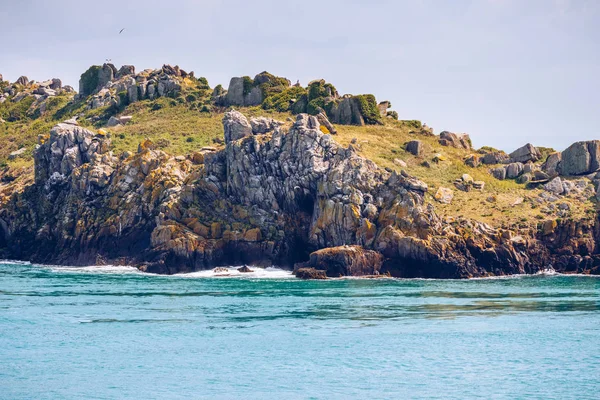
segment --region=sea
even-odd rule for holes
[[[600,399],[600,277],[559,275],[550,271],[540,275],[466,280],[384,279],[335,279],[323,281],[301,281],[285,270],[253,268],[253,273],[241,274],[233,267],[221,272],[208,271],[170,276],[144,274],[131,267],[113,266],[77,267],[46,266],[7,261],[0,262],[0,399]]]

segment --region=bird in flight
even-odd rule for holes
[[[126,29],[124,28],[120,30],[119,33],[120,34]]]

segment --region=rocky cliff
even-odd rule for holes
[[[40,135],[35,153],[35,180],[4,199],[0,207],[0,256],[44,263],[74,264],[123,263],[136,265],[143,271],[171,274],[239,263],[282,266],[302,271],[300,276],[317,277],[306,271],[322,271],[325,276],[389,274],[393,276],[456,278],[538,272],[550,266],[559,271],[599,273],[600,258],[597,245],[600,232],[598,217],[582,220],[549,220],[538,228],[502,229],[467,218],[441,218],[427,198],[429,186],[409,173],[385,170],[359,154],[354,146],[339,146],[332,135],[324,132],[318,117],[300,113],[290,127],[270,118],[248,118],[237,111],[229,111],[223,116],[224,144],[222,149],[207,148],[184,157],[168,155],[148,140],[140,144],[137,153],[112,154],[111,140],[103,129],[96,131],[79,126],[74,119],[58,124],[46,135]],[[465,136],[445,133],[444,146],[471,147]],[[526,149],[510,156],[523,162],[529,153],[538,158],[536,151]],[[593,161],[576,162],[578,169],[591,169]],[[572,171],[563,156],[558,169]],[[473,184],[463,177],[463,188]]]

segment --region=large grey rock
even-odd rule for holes
[[[175,97],[181,90],[181,86],[178,80],[171,76],[167,75],[163,75],[158,83],[157,90],[159,97],[166,96]]]
[[[439,187],[434,196],[435,199],[439,202],[443,204],[450,204],[453,198],[453,192],[451,189],[443,187]]]
[[[557,195],[563,194],[564,192],[563,182],[560,177],[556,177],[544,185],[544,189],[549,192],[553,193]]]
[[[502,152],[491,152],[486,154],[485,154],[481,160],[482,163],[486,165],[490,165],[501,164],[505,163],[509,161],[509,156]]]
[[[499,180],[503,180],[506,179],[507,171],[506,167],[504,166],[500,167],[498,167],[491,170],[490,171],[493,176],[497,179]]]
[[[528,143],[509,154],[511,161],[516,162],[526,163],[529,161],[537,162],[541,157],[541,153],[536,147],[529,143]]]
[[[15,83],[20,85],[27,86],[29,83],[29,79],[25,76],[20,76]]]
[[[25,153],[27,149],[24,147],[10,153],[8,157],[9,160],[13,160],[21,156]]]
[[[600,169],[600,140],[593,140],[591,141],[583,141],[574,143],[562,152],[561,159],[558,170],[561,175],[579,175],[592,173]]]
[[[453,133],[448,131],[444,131],[440,133],[439,143],[444,146],[448,146],[470,150],[471,148],[471,141],[469,135],[465,133]]]
[[[560,173],[558,169],[562,158],[562,153],[556,152],[548,155],[547,159],[542,166],[542,170],[550,176],[556,176]]]
[[[116,78],[118,79],[124,76],[133,75],[135,75],[135,67],[132,65],[123,65],[118,71],[116,74]]]
[[[101,88],[106,86],[110,82],[114,79],[115,75],[117,72],[116,67],[112,64],[106,62],[98,72],[98,84],[97,88]]]
[[[357,99],[351,96],[344,96],[343,98],[335,101],[331,107],[329,113],[329,118],[332,123],[347,125],[356,125],[361,126],[366,125],[360,109],[360,106]]]
[[[237,111],[233,110],[226,113],[223,118],[224,134],[225,143],[228,143],[232,141],[235,141],[244,137],[251,136],[253,133],[252,127],[245,116],[241,113]]]
[[[519,177],[523,172],[524,167],[522,163],[518,162],[513,162],[515,163],[508,164],[506,168],[506,177],[510,179],[513,179]]]
[[[263,98],[262,90],[257,86],[253,86],[249,89],[244,87],[244,78],[240,77],[233,77],[230,81],[229,87],[225,96],[225,105],[229,106],[233,105],[238,106],[255,106],[261,104],[264,99]]]
[[[421,141],[417,140],[412,140],[414,141],[409,141],[406,145],[406,151],[416,156],[420,156],[422,154],[423,150],[423,145]]]

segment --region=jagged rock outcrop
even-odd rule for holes
[[[224,137],[225,143],[238,140],[245,137],[250,136],[254,133],[251,125],[243,114],[237,111],[226,112],[223,119],[224,133]]]
[[[142,143],[137,154],[112,155],[109,137],[101,131],[95,132],[76,125],[73,121],[56,125],[47,136],[41,136],[35,154],[35,183],[0,203],[0,256],[48,263],[93,264],[104,262],[136,264],[143,271],[162,273],[184,272],[236,264],[291,266],[308,261],[305,277],[325,266],[326,275],[388,273],[393,276],[451,278],[536,272],[550,265],[561,271],[597,272],[600,261],[596,245],[600,229],[597,219],[575,221],[557,220],[542,229],[513,232],[466,219],[442,220],[425,200],[428,185],[406,173],[389,172],[357,154],[352,147],[342,147],[320,129],[318,117],[300,114],[288,132],[270,120],[249,121],[235,110],[224,117],[226,148],[202,151],[187,158],[171,156],[157,149],[149,140]]]
[[[366,250],[360,246],[340,246],[322,249],[311,253],[307,262],[296,265],[295,270],[296,275],[300,274],[302,278],[307,273],[306,269],[312,269],[318,271],[324,271],[325,276],[329,277],[378,275],[383,263],[383,257],[380,253],[370,250]],[[317,278],[321,278],[318,273],[313,272]]]
[[[93,95],[88,101],[89,108],[94,109],[110,105],[117,107],[124,101],[129,103],[166,96],[175,97],[182,91],[182,79],[190,74],[182,70],[177,66],[164,65],[162,68],[154,70],[145,70],[136,74],[134,66],[124,65],[118,71],[113,64],[108,63],[101,66],[92,66],[82,75],[79,84],[79,96],[83,98]]]
[[[509,155],[511,161],[514,162],[526,163],[530,161],[535,162],[541,159],[541,154],[539,150],[534,146],[529,143],[521,147],[516,150]]]
[[[471,140],[468,134],[464,133],[454,133],[446,131],[442,131],[440,134],[439,143],[444,146],[449,146],[457,148],[461,148],[467,150],[471,150],[472,146],[471,145]]]

